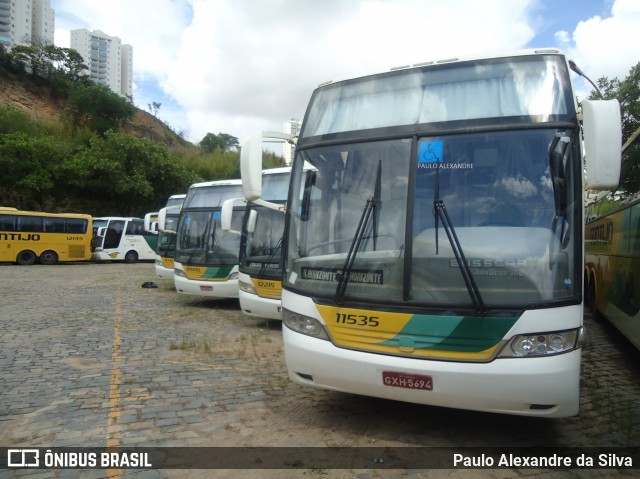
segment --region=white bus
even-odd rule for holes
[[[92,260],[97,261],[109,261],[116,260],[131,263],[139,261],[153,261],[155,257],[155,251],[157,240],[157,233],[145,229],[144,219],[139,218],[127,217],[99,217],[93,219],[93,228],[94,234]]]
[[[225,200],[242,197],[242,182],[238,179],[206,182],[194,184],[189,188],[180,213],[176,235],[176,246],[174,268],[174,281],[176,289],[179,293],[222,298],[238,298],[238,262],[240,237],[236,234],[223,231],[220,226],[221,208]],[[237,224],[233,227],[238,231],[241,227],[242,214],[235,214]],[[245,206],[237,206],[238,211],[243,211]]]
[[[281,320],[282,264],[282,237],[284,229],[284,207],[288,193],[291,167],[267,169],[262,172],[263,191],[261,204],[247,203],[242,224],[240,247],[239,258],[239,275],[238,279],[240,307],[247,316]],[[235,206],[236,200],[228,200],[223,204],[222,217],[222,229],[233,231],[231,225],[233,217],[230,210]]]
[[[158,235],[155,262],[155,273],[160,279],[174,280],[174,266],[176,231],[179,215],[186,194],[179,195],[173,195],[169,198],[165,207],[158,212]]]
[[[306,112],[293,161],[283,246],[283,338],[288,375],[301,385],[423,404],[529,416],[560,417],[578,414],[581,347],[583,338],[582,268],[583,260],[583,130],[590,189],[612,189],[619,180],[621,127],[618,101],[583,101],[579,111],[570,75],[572,64],[556,49],[500,56],[427,63],[319,86],[314,92]],[[242,144],[242,177],[249,202],[261,195],[261,143],[265,135],[259,134]],[[317,169],[309,179],[302,173],[306,163]]]

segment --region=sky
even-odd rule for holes
[[[640,62],[640,0],[184,0],[50,0],[56,16],[55,46],[69,47],[71,29],[99,30],[133,47],[133,104],[147,112],[153,102],[162,104],[156,115],[186,139],[197,145],[207,133],[227,133],[243,140],[258,130],[282,130],[282,123],[293,118],[301,120],[312,92],[322,82],[389,70],[393,67],[446,58],[532,48],[559,47],[594,81],[601,77],[624,79],[632,66]],[[580,98],[588,96],[591,87],[579,78],[574,82]]]

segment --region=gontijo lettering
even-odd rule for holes
[[[7,240],[16,241],[40,241],[42,235],[34,233],[25,234],[19,233],[0,233],[0,240],[9,241]]]

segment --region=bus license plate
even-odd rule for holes
[[[205,285],[201,285],[200,288],[201,291],[213,291],[213,287],[211,286]]]
[[[383,382],[386,386],[431,391],[433,388],[433,381],[431,376],[412,374],[388,371],[383,371],[382,374]]]

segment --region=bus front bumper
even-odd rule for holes
[[[556,356],[529,358],[500,358],[488,363],[477,363],[427,360],[376,354],[339,348],[328,341],[314,338],[294,332],[283,324],[283,333],[285,356],[289,377],[298,384],[349,393],[421,404],[471,410],[529,416],[550,417],[564,417],[577,415],[579,405],[580,349]],[[383,381],[383,372],[398,373],[431,377],[432,390],[414,389],[385,385]]]
[[[238,298],[238,283],[237,278],[228,280],[214,281],[189,280],[174,273],[174,282],[176,290],[180,293],[190,295],[195,295],[216,298]]]
[[[254,317],[277,320],[282,320],[282,314],[281,301],[273,299],[266,298],[240,290],[239,293],[239,299],[241,308],[244,314]]]

